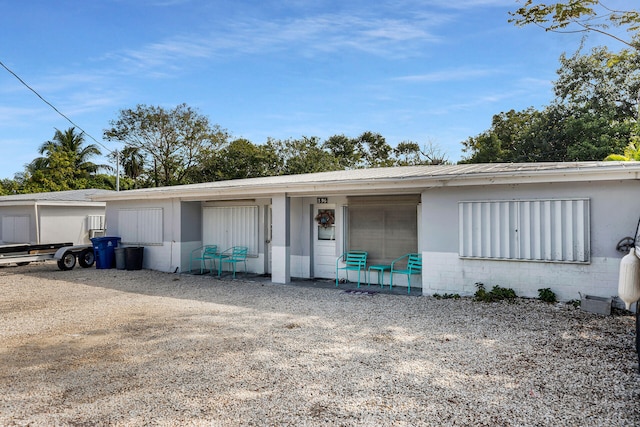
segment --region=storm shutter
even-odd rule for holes
[[[245,246],[249,248],[248,253],[254,256],[258,254],[258,244],[259,240],[258,225],[258,206],[230,206],[228,207],[203,207],[203,244],[208,245],[217,245],[221,251],[229,248],[233,246]]]
[[[118,226],[122,244],[149,245],[161,245],[163,242],[163,213],[162,208],[142,208],[138,209],[120,209],[118,212]]]
[[[459,202],[459,256],[467,258],[477,258],[559,262],[588,263],[590,259],[590,236],[589,199],[564,199],[560,200],[483,201]]]

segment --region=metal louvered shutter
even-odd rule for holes
[[[559,262],[584,263],[590,262],[590,234],[589,199],[564,199],[560,200],[481,201],[459,202],[459,256],[467,258],[507,259],[517,260]]]

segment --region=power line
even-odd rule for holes
[[[21,83],[27,88],[31,91],[39,98],[61,116],[87,136],[92,140],[109,152],[110,154],[114,152],[109,149],[73,121],[67,116],[60,111],[52,104],[48,101],[29,85],[13,71],[9,68],[0,60],[0,65],[16,78]]]

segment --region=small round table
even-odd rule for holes
[[[391,271],[391,266],[389,265],[371,265],[368,269],[368,285],[370,286],[371,283],[370,278],[371,270],[373,270],[377,272],[378,279],[378,283],[382,288],[384,285],[384,272],[387,270]]]

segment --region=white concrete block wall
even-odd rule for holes
[[[178,265],[172,265],[172,242],[166,241],[161,245],[140,245],[144,246],[143,255],[143,269],[149,269],[159,271],[172,273]],[[125,246],[134,246],[132,245],[122,245]]]
[[[538,289],[549,288],[562,300],[580,299],[580,293],[598,296],[609,297],[617,295],[619,267],[620,258],[592,258],[591,265],[575,264],[461,259],[457,253],[433,252],[423,252],[423,294],[430,295],[437,293],[458,293],[462,295],[473,295],[476,290],[475,283],[482,282],[488,290],[496,285],[514,289],[519,296],[528,297],[538,297]]]
[[[301,256],[291,255],[291,277],[300,278],[310,278],[310,256]]]

